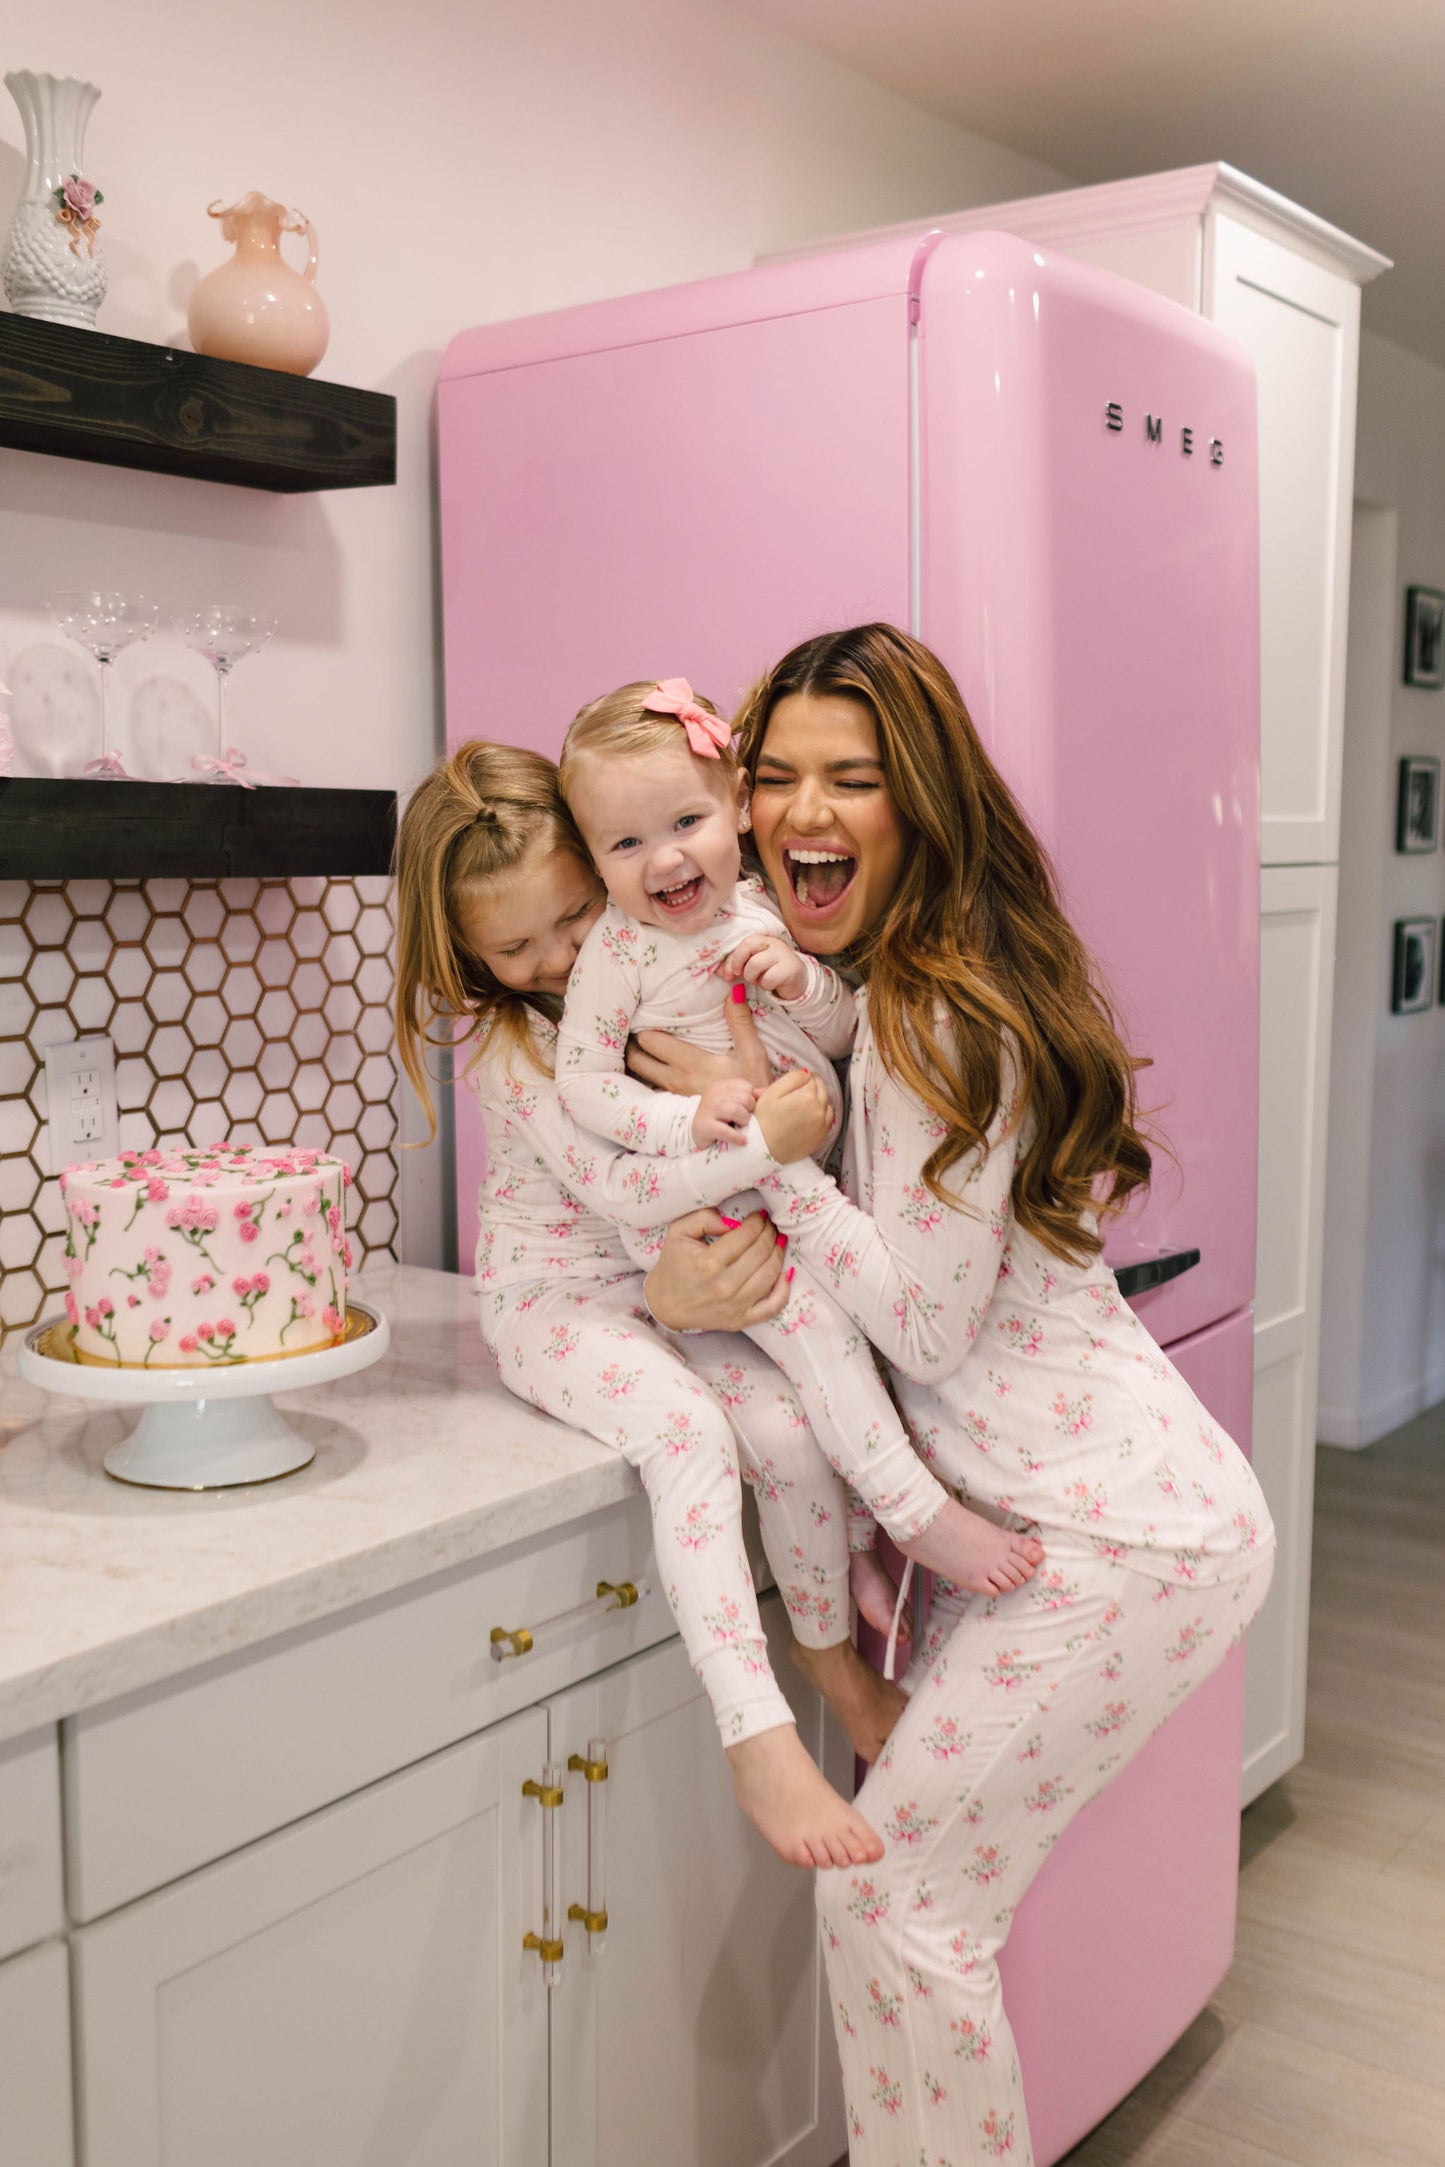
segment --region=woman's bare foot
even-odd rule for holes
[[[805,1750],[792,1724],[782,1724],[727,1749],[738,1805],[782,1860],[802,1867],[844,1867],[874,1862],[883,1857],[883,1844],[867,1823],[829,1784]]]
[[[831,1647],[817,1650],[794,1641],[790,1652],[795,1665],[823,1697],[844,1728],[856,1754],[870,1764],[875,1761],[908,1702],[898,1685],[886,1680],[866,1662],[850,1639]]]
[[[850,1557],[849,1572],[850,1592],[859,1614],[868,1625],[886,1637],[892,1631],[899,1590],[876,1551],[854,1552]],[[913,1634],[912,1606],[905,1604],[899,1624],[898,1637],[900,1644],[911,1641]]]
[[[915,1562],[971,1591],[983,1594],[1003,1594],[1023,1585],[1033,1575],[1044,1556],[1043,1545],[1034,1537],[1000,1527],[951,1499],[922,1535],[905,1547]]]

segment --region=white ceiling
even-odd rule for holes
[[[1370,327],[1445,365],[1445,0],[731,0],[741,10],[795,35],[934,114],[1033,157],[1085,183],[1218,160],[1227,161],[1395,259],[1396,268],[1367,289],[1364,314]]]

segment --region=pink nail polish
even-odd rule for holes
[[[746,988],[744,982],[733,982],[730,999],[735,1003],[746,1003]]]
[[[724,1214],[718,1214],[723,1220],[724,1225],[731,1230],[735,1230],[742,1222],[728,1217]]]
[[[788,1245],[788,1236],[783,1233],[776,1233],[776,1246],[781,1249],[786,1249]]]
[[[793,1280],[795,1268],[789,1267],[785,1275],[785,1281],[790,1284]]]

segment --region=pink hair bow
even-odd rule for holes
[[[690,750],[699,757],[719,759],[721,749],[730,743],[731,731],[727,723],[699,705],[688,681],[680,676],[659,682],[642,703],[643,711],[673,715],[684,728]]]

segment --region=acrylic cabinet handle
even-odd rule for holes
[[[1164,1252],[1155,1257],[1116,1267],[1114,1273],[1120,1292],[1127,1298],[1169,1282],[1198,1265],[1202,1259],[1199,1248]]]
[[[651,1584],[644,1580],[636,1583],[625,1581],[621,1583],[597,1582],[595,1596],[530,1626],[492,1627],[490,1634],[490,1657],[495,1662],[524,1657],[543,1645],[564,1637],[583,1623],[603,1614],[633,1608],[652,1593]]]
[[[567,1918],[584,1926],[589,1953],[600,1953],[608,1924],[605,1888],[606,1787],[610,1773],[606,1740],[599,1738],[588,1739],[586,1755],[574,1753],[568,1757],[567,1768],[584,1776],[587,1802],[586,1903],[574,1902],[568,1907]]]
[[[564,1948],[557,1911],[558,1853],[558,1813],[564,1802],[564,1775],[560,1764],[546,1764],[541,1780],[529,1779],[522,1784],[522,1796],[536,1799],[540,1810],[542,1853],[542,1916],[540,1933],[530,1931],[523,1936],[522,1947],[539,1955],[544,1983],[550,1989],[558,1983]]]

